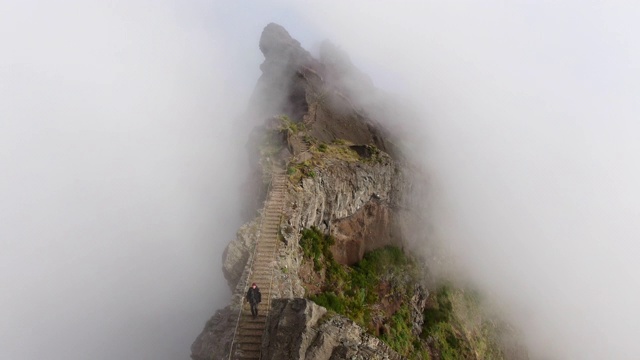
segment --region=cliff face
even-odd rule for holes
[[[286,165],[292,177],[288,191],[282,235],[285,241],[277,265],[288,270],[288,277],[281,273],[278,295],[283,297],[305,295],[300,282],[294,275],[300,264],[298,257],[297,240],[301,229],[315,227],[333,235],[337,239],[333,251],[340,264],[352,264],[361,259],[365,251],[391,244],[402,246],[402,233],[397,220],[402,211],[407,184],[399,159],[393,158],[385,152],[387,147],[381,126],[350,99],[356,89],[355,80],[361,80],[368,92],[372,86],[367,77],[356,72],[346,56],[334,47],[325,43],[320,61],[315,59],[279,25],[269,24],[265,29],[260,40],[260,48],[266,58],[261,67],[263,73],[253,94],[251,116],[259,116],[258,111],[267,114],[261,132],[277,132],[283,128],[279,118],[270,118],[270,113],[286,116],[288,122],[285,126],[296,127],[295,132],[288,128],[274,136],[285,144],[282,149],[272,150],[267,156],[258,143],[257,137],[253,146],[257,175],[253,178],[260,179],[274,167]],[[257,236],[257,219],[241,228],[236,239],[230,243],[224,255],[224,273],[232,289],[240,281]],[[341,82],[341,77],[353,73],[359,74],[345,83]]]

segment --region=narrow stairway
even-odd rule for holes
[[[283,170],[277,170],[272,176],[271,187],[264,207],[260,233],[256,246],[250,274],[248,278],[248,284],[256,283],[261,290],[262,300],[258,308],[258,317],[253,319],[248,304],[243,304],[238,325],[236,329],[232,351],[232,360],[259,360],[263,333],[266,325],[266,320],[270,309],[271,293],[273,282],[273,263],[275,259],[279,241],[278,235],[286,193],[286,176]]]

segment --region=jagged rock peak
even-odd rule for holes
[[[304,51],[297,40],[293,39],[284,27],[278,24],[273,23],[269,23],[263,30],[259,43],[259,47],[262,53],[267,57],[271,54],[284,51],[290,48],[298,48]]]

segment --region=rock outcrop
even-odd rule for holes
[[[238,312],[230,307],[225,308],[217,311],[215,315],[207,322],[203,330],[191,346],[191,358],[194,360],[219,360],[228,358],[233,336],[233,330],[236,324]]]
[[[327,310],[306,299],[281,299],[273,302],[271,315],[267,324],[267,328],[263,337],[262,360],[326,360],[349,359],[402,359],[402,357],[378,339],[368,334],[351,320],[337,315],[328,315]]]

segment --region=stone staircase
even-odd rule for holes
[[[266,320],[270,309],[274,264],[279,241],[278,236],[286,194],[286,176],[282,168],[274,171],[268,196],[263,211],[260,232],[254,253],[246,287],[240,291],[246,293],[249,285],[255,282],[261,290],[262,300],[258,308],[258,316],[255,320],[251,314],[249,305],[244,303],[240,312],[240,316],[234,337],[231,353],[231,359],[242,360],[259,359],[263,333],[266,325]]]

